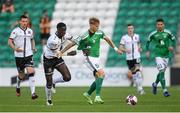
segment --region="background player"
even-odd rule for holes
[[[28,17],[24,15],[23,14],[20,18],[20,27],[17,27],[12,31],[8,41],[9,46],[14,50],[14,52],[16,63],[17,69],[19,74],[17,77],[16,95],[19,96],[21,95],[20,88],[20,81],[24,79],[25,75],[25,71],[24,69],[26,68],[27,73],[29,77],[29,81],[32,97],[32,99],[35,99],[39,97],[35,94],[35,80],[34,76],[35,72],[34,67],[33,55],[33,51],[36,52],[37,50],[35,47],[35,42],[33,36],[33,32],[31,28],[27,27],[28,25]]]
[[[164,28],[164,20],[162,19],[157,19],[156,22],[156,26],[157,30],[152,32],[149,36],[148,39],[146,46],[147,51],[146,54],[147,58],[151,57],[150,56],[150,53],[149,46],[151,42],[155,47],[156,48],[152,51],[155,53],[155,57],[157,68],[159,71],[158,76],[157,74],[156,80],[152,85],[153,90],[153,94],[157,94],[157,86],[160,81],[163,91],[163,95],[166,97],[170,96],[169,92],[167,90],[165,83],[165,76],[164,78],[165,71],[168,65],[168,61],[171,53],[174,51],[175,43],[175,38],[171,32],[169,30],[165,29]]]
[[[122,36],[120,43],[119,49],[122,51],[124,51],[126,54],[126,59],[128,67],[131,71],[133,75],[133,81],[136,85],[137,89],[137,92],[142,95],[142,94],[146,94],[145,93],[142,86],[142,75],[140,71],[140,52],[142,51],[140,43],[140,39],[139,35],[134,33],[134,26],[132,24],[128,24],[127,26],[128,34]]]

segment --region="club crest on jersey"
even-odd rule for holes
[[[29,32],[28,30],[28,34],[31,34],[30,30]]]
[[[99,68],[99,65],[97,64],[95,64],[96,68]]]

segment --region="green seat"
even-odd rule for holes
[[[39,51],[38,52],[34,54],[34,59],[36,67],[37,66],[40,60],[42,52],[42,48],[40,43],[39,34],[39,20],[43,10],[46,9],[49,11],[48,14],[49,12],[51,17],[54,9],[54,6],[56,2],[56,0],[20,0],[16,0],[16,2],[14,2],[15,10],[15,12],[10,14],[11,13],[0,13],[0,28],[1,26],[0,33],[0,37],[1,39],[0,44],[2,45],[0,49],[0,50],[3,54],[0,57],[0,62],[1,60],[0,67],[15,67],[14,52],[8,47],[7,42],[11,32],[10,26],[17,20],[18,20],[20,15],[22,15],[24,11],[28,11],[29,14],[33,24],[34,24],[33,26],[35,30],[35,36],[36,46],[37,46]]]
[[[165,21],[165,23],[168,29],[176,36],[177,31],[179,22],[180,14],[179,12],[180,8],[180,1],[176,0],[172,2],[164,1],[160,0],[156,0],[152,2],[147,2],[140,0],[135,0],[131,1],[127,0],[121,0],[120,3],[119,9],[115,24],[113,35],[113,40],[117,46],[118,44],[119,46],[119,42],[122,35],[123,34],[127,33],[127,24],[130,23],[134,24],[135,28],[135,32],[139,34],[140,36],[142,48],[145,50],[148,36],[152,31],[156,30],[156,19],[162,17]],[[113,54],[115,54],[113,49],[109,49],[108,57],[107,59],[106,66],[112,67],[115,66],[127,66],[125,60],[125,56],[118,56]],[[149,62],[146,58],[145,53],[143,50],[142,55],[142,62],[143,66],[154,66],[156,65],[154,59],[155,57],[154,52],[151,56]]]

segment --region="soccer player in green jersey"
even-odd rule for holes
[[[82,50],[84,55],[86,59],[86,63],[87,63],[89,68],[92,70],[95,77],[95,80],[91,85],[88,91],[84,93],[83,94],[89,104],[93,104],[93,102],[91,99],[90,95],[95,91],[96,91],[96,96],[94,100],[95,103],[98,103],[103,104],[104,102],[100,96],[101,89],[103,81],[105,74],[103,69],[101,65],[100,64],[99,53],[100,55],[100,40],[103,39],[117,52],[120,54],[122,53],[115,45],[112,41],[103,31],[99,30],[99,28],[100,22],[98,18],[93,17],[89,19],[89,23],[90,27],[89,30],[82,35],[75,39],[74,40],[73,42],[68,45],[61,51],[57,52],[57,56],[62,56],[63,53],[75,45],[78,45],[78,50]]]
[[[156,80],[152,85],[152,90],[153,94],[157,94],[157,86],[160,81],[163,91],[163,95],[166,97],[170,96],[170,95],[167,89],[166,90],[165,78],[164,76],[166,68],[167,68],[168,64],[168,62],[171,52],[173,52],[175,45],[175,38],[172,33],[168,30],[164,29],[164,20],[162,19],[157,19],[156,22],[156,26],[157,30],[152,32],[149,36],[146,45],[147,52],[146,53],[147,58],[151,57],[150,56],[150,53],[149,46],[152,41],[153,46],[154,45],[155,45],[155,49],[152,51],[155,52],[155,58],[157,66],[157,68],[159,71],[158,76],[157,74]]]

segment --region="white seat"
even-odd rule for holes
[[[103,18],[105,15],[106,11],[104,10],[97,10],[95,13],[96,17]]]
[[[99,10],[103,9],[107,9],[107,6],[110,5],[106,2],[100,2],[97,6],[97,7]]]
[[[66,4],[65,3],[66,6],[67,11],[68,10],[72,10],[76,9],[76,2],[70,2]]]
[[[67,18],[71,18],[73,16],[74,12],[75,11],[69,10],[68,10],[64,12],[64,17]]]
[[[85,6],[89,9],[95,9],[93,10],[97,9],[97,3],[95,2],[90,2]]]

